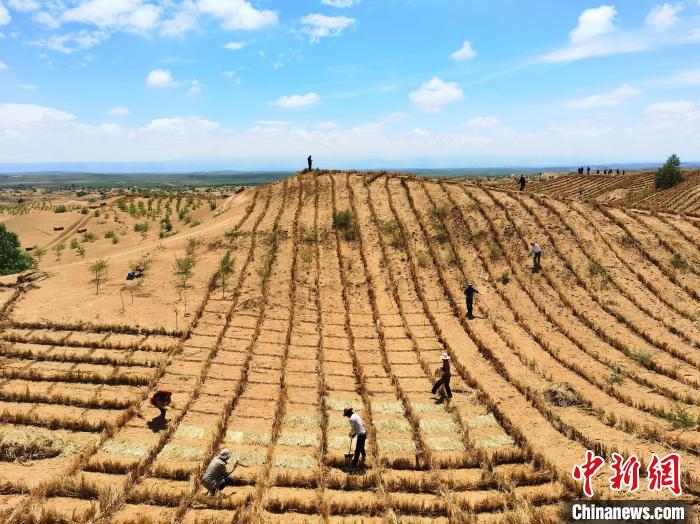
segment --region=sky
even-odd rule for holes
[[[670,3],[642,0],[595,1],[449,0],[0,0],[0,163],[117,162],[184,163],[234,169],[302,168],[309,154],[319,167],[441,167],[566,165],[662,161],[674,152],[687,161],[700,161],[700,0],[681,0]]]

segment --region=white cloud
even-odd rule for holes
[[[181,4],[180,9],[168,19],[163,21],[160,28],[160,35],[168,37],[181,37],[190,31],[197,27],[198,15],[198,8],[192,1],[188,0]]]
[[[67,33],[60,35],[53,35],[45,39],[24,42],[29,45],[43,47],[60,53],[69,54],[90,48],[103,42],[109,38],[109,34],[104,31],[94,31],[83,30],[75,32]]]
[[[0,62],[0,71],[8,69],[8,67],[5,62],[1,61]]]
[[[29,104],[0,103],[0,128],[5,128],[12,129],[13,127],[40,123],[65,123],[75,119],[74,115],[47,107]]]
[[[588,109],[597,108],[614,107],[619,105],[626,100],[640,95],[642,93],[639,90],[627,84],[625,84],[614,90],[602,93],[595,94],[582,99],[571,100],[566,103],[566,106],[572,109]]]
[[[645,108],[645,114],[657,117],[669,117],[687,115],[692,115],[697,109],[695,102],[681,100],[671,101],[656,102],[651,104]]]
[[[130,115],[130,111],[128,107],[121,106],[117,106],[110,109],[107,114],[111,116],[121,117],[128,116]]]
[[[198,0],[197,5],[200,12],[214,16],[222,21],[222,28],[230,30],[256,30],[277,23],[277,16],[276,12],[269,10],[261,10],[255,9],[247,0]]]
[[[321,4],[327,5],[338,8],[347,8],[360,3],[361,0],[321,0]]]
[[[7,9],[0,1],[0,26],[5,25],[6,25],[11,21],[11,17]]]
[[[501,126],[502,122],[496,117],[492,116],[477,116],[472,118],[467,121],[467,125],[471,127],[484,128],[489,128]]]
[[[398,89],[398,86],[393,84],[387,84],[379,87],[379,90],[383,92],[389,92],[394,91]]]
[[[677,15],[683,8],[683,4],[677,4],[673,5],[666,3],[662,5],[658,5],[651,9],[645,19],[646,26],[656,31],[666,31],[677,23],[678,19]]]
[[[202,92],[201,84],[197,79],[191,81],[190,86],[186,93],[187,96],[193,96],[200,95]]]
[[[60,23],[54,16],[49,13],[45,11],[40,11],[42,12],[36,13],[33,17],[34,21],[43,25],[51,29],[55,29],[60,27]]]
[[[318,122],[313,125],[314,129],[327,130],[335,130],[340,128],[341,127],[338,123],[331,121],[326,121],[322,122]]]
[[[237,84],[237,85],[241,83],[241,80],[237,72],[233,70],[227,70],[222,73],[224,77],[231,79],[233,83]]]
[[[469,41],[465,41],[460,49],[451,54],[451,58],[456,61],[471,60],[477,56],[477,52],[473,49],[471,44]]]
[[[409,98],[420,110],[427,112],[439,112],[444,105],[461,100],[463,97],[463,92],[455,82],[445,82],[441,79],[437,77],[433,77],[432,79],[425,83],[417,90],[410,93]]]
[[[243,41],[232,41],[222,46],[225,48],[231,50],[240,50],[244,48],[247,44],[247,42]]]
[[[146,84],[148,87],[159,88],[170,88],[175,87],[180,84],[173,79],[172,75],[170,71],[166,69],[157,69],[150,72],[147,76],[146,80]]]
[[[310,92],[303,95],[296,94],[289,96],[283,96],[277,99],[273,104],[286,109],[291,109],[307,107],[315,104],[320,101],[320,96],[316,93]]]
[[[18,86],[21,88],[28,91],[34,91],[38,89],[38,86],[34,85],[36,84],[27,83],[23,83]]]
[[[155,28],[162,9],[155,5],[143,3],[139,0],[89,0],[77,6],[64,12],[61,17],[63,21],[76,22],[93,25],[102,28],[115,28],[135,32],[145,32]]]
[[[327,37],[338,36],[348,27],[355,23],[355,19],[342,16],[328,16],[316,13],[312,13],[301,18],[301,22],[304,26],[301,32],[310,36],[310,43],[317,43],[323,38]]]
[[[162,131],[174,132],[186,137],[189,132],[195,133],[203,131],[213,131],[220,128],[220,124],[216,122],[211,121],[198,117],[176,117],[174,118],[164,118],[156,119],[152,121],[141,130],[148,132],[164,132]]]
[[[660,83],[664,84],[675,85],[700,85],[700,68],[698,69],[690,69],[682,71],[674,75],[660,80]]]
[[[259,123],[248,129],[234,130],[199,116],[174,116],[155,119],[144,126],[131,128],[115,124],[92,125],[78,120],[68,113],[47,107],[17,104],[0,105],[0,162],[96,162],[191,161],[221,160],[252,168],[263,169],[272,165],[293,166],[301,151],[313,151],[315,156],[333,159],[333,164],[359,167],[408,166],[429,157],[443,165],[486,163],[495,158],[511,164],[529,165],[577,163],[593,156],[603,162],[636,162],[663,161],[672,150],[688,161],[697,157],[697,137],[700,133],[700,109],[696,103],[683,100],[655,102],[633,120],[602,122],[592,119],[553,122],[534,131],[519,130],[505,126],[471,127],[452,132],[437,132],[428,128],[392,129],[381,120],[350,127],[305,125],[289,123]],[[420,136],[422,131],[432,131],[431,137]],[[270,153],[270,144],[275,144],[274,153]]]
[[[582,12],[578,19],[578,25],[570,34],[570,39],[573,44],[615,31],[614,20],[617,13],[615,6],[603,5],[599,7],[587,9]]]
[[[421,138],[426,138],[432,136],[433,133],[429,131],[419,128],[415,128],[410,131],[411,135]]]
[[[17,11],[26,12],[34,11],[40,9],[40,4],[35,0],[8,0],[9,7]]]
[[[656,44],[642,35],[626,34],[599,39],[595,39],[578,44],[568,46],[564,48],[544,55],[540,57],[541,61],[554,63],[569,62],[592,57],[606,56],[615,54],[639,52],[649,50]]]

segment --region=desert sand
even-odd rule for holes
[[[570,469],[584,460],[587,448],[603,456],[636,454],[647,465],[651,454],[681,453],[684,499],[696,505],[700,488],[700,389],[700,220],[670,197],[645,200],[604,199],[608,191],[637,191],[618,185],[583,190],[573,176],[534,184],[521,194],[508,184],[493,185],[405,176],[314,171],[222,199],[215,208],[192,211],[196,227],[177,222],[175,236],[159,239],[157,218],[145,236],[133,230],[137,221],[114,200],[85,226],[96,236],[83,256],[69,246],[78,228],[59,240],[42,232],[59,217],[69,226],[86,215],[36,210],[5,222],[35,245],[49,245],[39,267],[51,277],[18,291],[10,277],[2,278],[0,346],[0,520],[15,522],[559,522],[559,502],[581,496]],[[366,469],[356,476],[341,471],[349,443],[346,405],[360,413],[369,432]],[[231,487],[211,498],[197,481],[213,456],[225,446],[240,464]],[[192,287],[187,290],[188,316],[173,282],[173,259],[183,254],[188,237],[201,239]],[[430,392],[443,352],[451,356],[453,400],[439,402]],[[172,389],[174,402],[161,425],[147,397],[158,386]],[[110,259],[109,279],[97,295],[85,265],[102,256]],[[143,283],[123,280],[131,262],[144,254],[155,257]],[[467,318],[462,286],[470,281],[478,288],[474,319]],[[223,289],[217,266],[227,251],[236,261]],[[542,271],[534,271],[528,250],[531,240],[543,246]],[[593,483],[599,496],[610,497],[605,471]],[[643,489],[629,498],[674,498],[669,492],[650,493]],[[350,218],[343,226],[333,215],[344,210]],[[116,245],[105,233],[124,231]],[[50,245],[66,243],[59,256]]]

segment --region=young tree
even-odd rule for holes
[[[663,166],[657,170],[655,177],[655,185],[656,189],[666,189],[674,186],[683,180],[683,175],[680,166],[680,159],[676,154],[672,154]]]
[[[191,237],[187,239],[186,248],[186,256],[195,256],[197,248],[201,245],[202,242],[200,238]]]
[[[5,275],[24,271],[32,267],[33,261],[32,257],[21,249],[17,234],[7,231],[5,223],[0,223],[0,275]]]
[[[106,280],[107,276],[108,269],[109,263],[107,259],[97,259],[91,264],[89,264],[88,268],[91,274],[94,275],[92,280],[90,281],[96,283],[96,293],[99,294],[99,288],[100,284]]]
[[[175,257],[175,274],[176,278],[175,285],[179,295],[182,298],[184,291],[190,287],[189,282],[193,274],[194,267],[196,266],[197,260],[194,255],[186,255],[183,257]],[[186,307],[186,295],[184,304],[185,310],[184,314],[187,316]]]
[[[62,253],[62,252],[65,248],[65,244],[61,243],[55,245],[53,249],[55,252],[57,262],[58,261],[60,261]]]
[[[225,290],[226,282],[230,274],[233,270],[235,262],[235,259],[230,258],[230,253],[227,252],[221,260],[219,270],[219,275],[221,280],[222,294],[222,299],[225,295]]]

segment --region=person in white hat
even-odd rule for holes
[[[441,386],[444,387],[447,398],[450,399],[452,398],[452,394],[450,386],[451,373],[450,368],[450,356],[446,354],[442,354],[441,357],[442,365],[441,372],[441,376],[434,385],[432,389],[432,393],[435,394]]]
[[[224,488],[227,484],[229,477],[235,470],[238,464],[237,461],[234,465],[232,470],[228,471],[226,466],[231,456],[231,452],[227,449],[223,449],[219,454],[212,459],[206,471],[201,480],[203,485],[206,487],[210,495],[214,495]]]
[[[541,270],[541,262],[542,250],[539,244],[535,242],[530,242],[530,250],[528,254],[529,256],[533,256],[533,269],[535,272]]]

